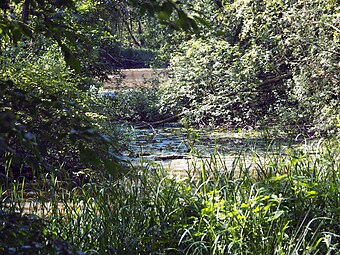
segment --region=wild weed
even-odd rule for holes
[[[33,212],[40,215],[43,210],[48,229],[57,237],[74,245],[87,254],[270,254],[278,255],[295,254],[340,254],[340,185],[339,154],[340,148],[338,142],[323,142],[308,148],[289,148],[270,155],[263,154],[251,157],[242,155],[236,156],[231,164],[225,162],[223,157],[216,152],[207,159],[191,165],[189,178],[180,180],[169,175],[166,169],[152,163],[131,169],[129,173],[118,179],[104,178],[72,188],[64,185],[52,175],[44,180],[50,184],[48,200],[46,194],[36,196],[35,202],[41,205],[32,208]],[[4,198],[7,191],[2,188],[3,205],[10,201],[14,207],[22,205],[25,199],[24,180],[11,185],[11,200]]]

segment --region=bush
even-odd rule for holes
[[[135,89],[131,89],[116,91],[115,92],[114,96],[103,96],[106,97],[107,110],[110,115],[112,120],[121,121],[142,122],[140,121],[152,122],[157,121],[163,119],[166,115],[161,114],[159,110],[159,100],[158,89],[154,88],[139,88]]]
[[[258,76],[261,72],[261,68],[257,65],[256,60],[261,49],[257,48],[250,51],[242,53],[242,49],[236,45],[234,46],[223,40],[213,38],[203,40],[197,39],[188,41],[182,45],[184,53],[173,58],[171,64],[173,71],[169,81],[162,92],[162,99],[161,103],[163,112],[181,112],[189,123],[201,125],[209,125],[213,126],[220,125],[240,126],[249,125],[255,125],[258,121],[268,110],[269,104],[262,103],[265,99],[270,102],[274,103],[284,97],[279,88],[276,89],[276,93],[272,95],[267,91],[261,87]]]
[[[0,210],[0,233],[2,237],[0,241],[0,253],[5,255],[26,255],[49,254],[62,255],[66,254],[71,255],[79,255],[84,254],[76,249],[76,247],[66,241],[58,239],[49,231],[46,223],[44,220],[33,215],[29,216],[27,215],[23,216],[19,214],[6,212]]]
[[[172,74],[162,96],[163,112],[174,112],[183,114],[189,123],[198,125],[259,126],[276,126],[280,129],[288,131],[293,130],[311,134],[332,134],[339,131],[339,72],[339,31],[337,27],[339,7],[335,1],[315,1],[295,0],[288,3],[281,1],[237,1],[226,3],[212,15],[212,27],[219,32],[207,31],[204,37],[183,42],[171,61]]]
[[[155,56],[155,52],[149,49],[131,48],[125,48],[116,46],[106,50],[102,57],[109,63],[110,63],[112,68],[117,69],[142,68],[149,68],[153,64]]]
[[[52,44],[37,55],[29,49],[27,44],[23,43],[20,47],[5,50],[1,60],[0,95],[1,99],[0,106],[1,144],[1,170],[7,167],[5,162],[10,162],[11,168],[16,170],[17,175],[23,174],[31,178],[35,171],[46,171],[50,172],[64,167],[70,173],[76,172],[87,167],[94,167],[98,169],[109,169],[117,171],[114,156],[109,152],[113,144],[110,139],[99,132],[99,128],[94,125],[93,111],[96,111],[95,103],[84,91],[87,86],[86,81],[67,68],[60,52]],[[26,52],[22,48],[27,48]]]

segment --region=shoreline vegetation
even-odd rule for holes
[[[0,0],[0,254],[7,255],[223,255],[340,255],[340,27],[340,6],[337,0],[180,0],[109,0],[103,1],[81,0]]]
[[[186,173],[186,178],[177,178],[161,165],[148,161],[134,167],[119,179],[106,178],[94,181],[90,180],[79,186],[69,188],[53,175],[41,177],[38,182],[46,188],[44,193],[40,187],[35,190],[31,187],[31,198],[26,198],[25,180],[8,183],[11,193],[3,194],[1,216],[18,217],[23,213],[24,218],[33,215],[43,216],[44,229],[55,238],[65,241],[65,247],[69,247],[68,254],[80,254],[71,249],[77,248],[86,254],[224,254],[228,253],[249,254],[337,254],[339,250],[340,200],[339,196],[340,178],[340,147],[337,141],[320,140],[314,142],[312,146],[288,147],[276,154],[271,152],[261,156],[254,151],[251,157],[240,154],[234,158],[232,164],[226,164],[219,153],[211,154],[209,159],[193,163]],[[16,250],[20,255],[26,248],[30,253],[39,247],[50,248],[45,242],[49,239],[43,239],[37,242],[36,237],[23,235],[20,241],[21,227],[12,228],[6,223],[1,230],[4,235],[11,229],[11,233],[19,238],[17,244],[1,244],[2,252],[9,255],[11,250]],[[29,215],[27,209],[29,200],[31,204]],[[39,218],[30,218],[33,224]],[[25,242],[25,247],[18,245]]]

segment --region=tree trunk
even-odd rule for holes
[[[140,40],[140,44],[143,48],[145,45],[145,41],[144,41],[142,33],[143,33],[142,26],[140,21],[138,21],[138,32]]]
[[[21,19],[23,22],[27,22],[28,21],[29,13],[29,0],[25,0],[24,4],[23,2],[22,11]]]

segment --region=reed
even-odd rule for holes
[[[338,142],[321,141],[308,148],[289,148],[272,153],[258,155],[254,153],[250,160],[241,154],[235,158],[232,164],[224,164],[223,159],[216,151],[209,159],[192,165],[186,179],[177,179],[160,166],[152,163],[131,169],[129,173],[117,180],[109,178],[72,188],[67,188],[51,176],[45,180],[49,182],[49,195],[48,199],[37,190],[34,202],[41,206],[32,207],[30,213],[41,215],[41,207],[48,201],[50,206],[43,208],[48,231],[55,237],[72,244],[86,254],[260,254],[290,255],[297,254],[340,254],[340,174],[339,163],[340,147]],[[25,179],[1,188],[2,200],[1,207],[25,213],[22,205],[25,201]]]

